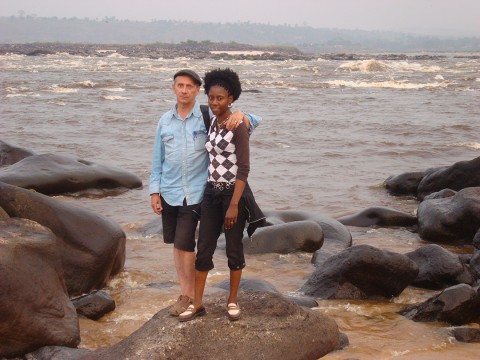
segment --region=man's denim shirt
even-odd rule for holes
[[[189,115],[183,121],[178,114],[175,106],[161,117],[157,126],[149,187],[150,194],[159,193],[170,206],[181,206],[185,198],[187,205],[197,204],[201,202],[207,180],[208,156],[205,146],[207,134],[198,100]],[[244,113],[249,118],[252,130],[261,122],[261,118],[255,115]]]

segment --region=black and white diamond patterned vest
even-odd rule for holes
[[[232,140],[234,133],[225,128],[221,128],[218,133],[216,129],[217,119],[214,115],[212,119],[207,141],[205,146],[209,154],[210,162],[208,169],[208,181],[213,182],[234,182],[236,178],[238,168],[237,163],[237,157],[235,153],[235,145]]]

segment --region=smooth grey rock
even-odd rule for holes
[[[117,189],[121,188],[128,189],[138,188],[142,186],[142,182],[140,178],[135,175],[119,169],[102,165],[72,156],[53,154],[42,154],[27,157],[7,167],[0,168],[0,181],[16,186],[37,191],[44,194],[52,195],[69,193],[87,190],[92,190]]]
[[[319,249],[323,245],[324,237],[321,226],[317,222],[309,220],[291,222],[258,228],[251,238],[246,237],[243,242],[244,246],[244,250],[246,254],[254,254],[275,253],[286,254],[297,251],[309,252],[313,252]]]
[[[417,217],[399,210],[384,207],[371,207],[352,215],[342,217],[337,219],[341,223],[348,226],[365,227],[377,226],[388,227],[407,227],[416,225],[417,221]]]
[[[199,360],[222,359],[247,359],[278,360],[318,359],[338,348],[340,334],[334,319],[319,312],[298,306],[276,294],[265,292],[240,292],[238,301],[243,314],[240,320],[233,322],[227,320],[225,296],[205,297],[206,315],[181,324],[178,319],[170,316],[167,309],[161,311],[139,329],[125,339],[112,346],[97,350],[83,358],[83,360],[117,360],[120,353],[123,358],[148,360],[157,359],[195,359]]]

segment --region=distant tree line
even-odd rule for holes
[[[124,44],[170,43],[174,44],[189,41],[201,42],[206,41],[226,43],[233,42],[264,46],[278,46],[295,47],[304,52],[310,53],[375,51],[404,52],[426,51],[435,52],[469,52],[480,51],[480,37],[467,37],[461,38],[424,36],[392,32],[314,28],[308,26],[272,25],[245,22],[225,23],[207,23],[187,21],[153,20],[148,22],[142,21],[119,20],[114,17],[107,17],[102,19],[41,17],[22,14],[18,16],[0,17],[0,43],[8,44],[17,43],[48,42]]]

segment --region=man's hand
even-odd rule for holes
[[[160,194],[156,193],[152,194],[151,195],[151,206],[155,214],[160,215],[161,215],[163,209],[162,206],[160,196]]]
[[[243,121],[247,127],[247,129],[250,129],[250,122],[249,120],[242,111],[237,110],[231,114],[229,119],[225,124],[226,128],[230,131],[236,129]]]

